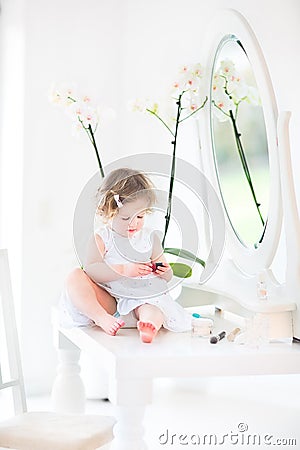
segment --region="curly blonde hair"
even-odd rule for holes
[[[100,200],[98,205],[97,212],[104,220],[109,220],[117,214],[119,209],[116,201],[113,195],[119,195],[119,199],[123,205],[142,197],[147,203],[147,209],[150,213],[150,209],[156,201],[156,197],[154,191],[154,185],[144,173],[140,171],[128,168],[119,168],[121,169],[116,169],[111,172],[105,177],[99,190]]]

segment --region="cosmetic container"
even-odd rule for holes
[[[258,274],[257,287],[257,295],[258,299],[263,301],[267,300],[267,288],[265,278],[265,276],[263,272],[261,272]]]
[[[191,330],[192,337],[196,337],[207,338],[211,336],[212,331],[214,323],[212,319],[203,317],[196,313],[195,313],[193,314],[192,315],[192,332]]]

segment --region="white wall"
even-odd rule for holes
[[[78,83],[78,87],[100,102],[116,108],[119,95],[119,71],[121,18],[122,9],[117,1],[100,0],[65,0],[45,1],[27,0],[25,12],[26,47],[25,74],[25,141],[24,164],[23,263],[22,332],[25,375],[31,392],[49,388],[54,375],[56,355],[53,351],[50,318],[50,306],[57,303],[65,276],[77,263],[73,249],[72,224],[73,214],[77,198],[83,186],[98,169],[93,150],[85,134],[77,139],[72,135],[70,119],[48,102],[48,94],[52,82]],[[109,126],[98,134],[98,146],[105,148],[103,159],[105,164],[117,149],[118,137],[114,127]]]
[[[97,168],[90,144],[84,136],[78,141],[71,136],[68,119],[47,102],[47,92],[52,81],[75,81],[92,95],[98,97],[117,111],[117,120],[97,134],[105,163],[127,154],[146,152],[170,152],[169,135],[154,119],[132,114],[127,111],[127,101],[135,96],[164,97],[177,72],[177,67],[184,63],[201,61],[203,40],[210,19],[219,7],[229,7],[237,9],[248,19],[262,47],[271,74],[279,108],[292,110],[291,137],[294,167],[298,167],[300,162],[298,149],[300,142],[297,126],[300,121],[300,91],[296,84],[299,71],[298,51],[300,42],[299,24],[300,8],[298,0],[267,0],[263,1],[227,0],[200,1],[196,0],[118,0],[54,0],[50,1],[25,0],[25,48],[24,167],[23,260],[22,333],[25,376],[31,392],[48,390],[54,375],[54,363],[56,359],[51,340],[50,306],[56,302],[66,274],[76,264],[72,244],[72,216],[77,196],[85,183]],[[194,138],[188,139],[186,130],[185,138],[189,145],[179,146],[179,156],[197,161],[197,147]],[[296,180],[297,195],[300,200],[300,182]]]
[[[23,101],[24,83],[24,27],[23,4],[22,0],[13,0],[2,3],[5,13],[0,15],[0,74],[1,78],[0,93],[0,174],[0,246],[9,248],[9,254],[10,262],[13,262],[12,279],[14,296],[19,299],[21,294],[21,276],[22,268],[20,250],[22,243],[22,195],[23,173],[23,154],[24,142],[23,127],[24,105]],[[17,317],[20,321],[20,308],[18,308]]]

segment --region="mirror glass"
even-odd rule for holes
[[[253,71],[245,49],[237,37],[233,35],[227,35],[221,41],[217,49],[214,61],[211,80],[211,101],[210,105],[211,131],[215,163],[221,195],[228,218],[237,237],[244,246],[251,248],[257,248],[262,241],[267,221],[269,205],[269,184],[270,178],[267,137],[264,116],[257,85]]]

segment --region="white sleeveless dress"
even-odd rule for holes
[[[182,306],[177,303],[171,296],[168,291],[168,285],[166,281],[153,273],[145,276],[133,277],[122,277],[114,281],[99,284],[117,299],[117,310],[121,316],[126,315],[135,309],[136,307],[146,303],[156,305],[163,313],[165,318],[163,325],[166,329],[179,332],[191,330],[191,317]],[[96,234],[100,236],[104,242],[105,248],[104,262],[109,265],[114,264],[125,264],[131,262],[150,262],[153,249],[153,231],[145,227],[135,234],[130,238],[124,237],[116,233],[108,226],[104,226],[96,230]]]

